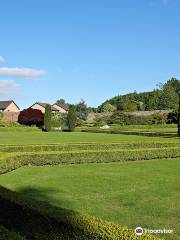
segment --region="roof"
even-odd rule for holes
[[[55,103],[52,105],[56,105],[62,108],[67,111],[69,110],[69,106],[66,104],[59,104]]]
[[[8,100],[10,101],[0,101],[0,110],[4,110],[12,103],[13,103],[18,107],[16,108],[20,109],[17,105],[13,100]]]
[[[51,110],[56,111],[58,110],[52,106],[51,105],[51,104],[46,103],[36,102],[36,103],[32,105],[32,106],[36,104],[38,104],[44,108],[46,108],[47,105],[50,105],[51,106]]]

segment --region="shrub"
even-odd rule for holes
[[[173,124],[173,123],[177,124],[178,120],[178,111],[174,111],[170,112],[167,116],[167,124]]]
[[[86,104],[84,100],[82,98],[81,101],[76,105],[76,109],[77,117],[81,120],[85,120],[83,121],[87,120],[88,113],[88,109]]]
[[[43,126],[44,122],[44,117],[43,113],[40,110],[29,108],[27,109],[26,109],[20,112],[18,119],[18,122],[21,124],[27,125],[29,126],[34,125],[39,126]]]
[[[61,127],[62,130],[65,126],[66,128],[67,120],[67,113],[53,112],[52,113],[51,124],[53,128],[60,127]]]
[[[153,121],[152,119],[152,122],[154,124],[166,124],[167,120],[167,114],[163,114],[158,113],[154,114],[152,116]]]
[[[124,104],[124,111],[128,111],[133,112],[138,110],[138,103],[136,101],[132,101],[128,100],[130,101],[125,101]]]
[[[44,127],[47,132],[51,130],[51,117],[52,113],[51,106],[48,104],[47,104],[45,109],[44,122]]]
[[[101,126],[106,125],[108,121],[108,117],[104,116],[96,118],[94,126]]]
[[[167,115],[165,114],[156,114],[149,116],[139,116],[128,114],[121,112],[117,111],[108,119],[108,123],[111,124],[129,125],[143,125],[160,124],[165,124],[167,120]]]
[[[112,112],[116,110],[116,107],[109,103],[107,103],[103,105],[101,109],[101,112]]]
[[[70,105],[67,117],[67,122],[68,130],[70,131],[74,131],[75,129],[77,118],[76,113],[76,109],[74,105]]]
[[[123,111],[124,109],[124,103],[122,101],[118,101],[116,105],[117,111]]]

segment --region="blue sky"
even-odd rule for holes
[[[90,106],[97,106],[105,100],[115,95],[127,93],[135,90],[139,91],[152,90],[159,82],[163,82],[172,77],[180,78],[180,0],[64,0],[33,0],[29,1],[19,0],[0,0],[0,100],[15,99],[21,108],[27,107],[36,101],[48,102],[53,103],[59,98],[63,98],[72,103],[77,103],[82,97]]]

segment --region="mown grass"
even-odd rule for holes
[[[26,197],[29,202],[33,199],[46,202],[50,205],[70,209],[102,218],[113,222],[122,224],[132,228],[139,226],[155,229],[163,228],[174,229],[176,232],[173,236],[169,235],[165,236],[166,239],[177,240],[179,235],[180,223],[178,215],[179,209],[180,190],[179,185],[180,181],[179,174],[180,165],[179,152],[179,146],[180,142],[179,138],[171,137],[155,137],[135,136],[119,134],[68,132],[53,132],[47,133],[39,131],[0,131],[0,168],[7,168],[11,165],[8,171],[15,169],[24,165],[41,165],[52,164],[52,165],[64,163],[85,163],[81,165],[30,167],[25,167],[9,173],[0,176],[0,185],[19,192]],[[143,159],[162,158],[175,158],[170,160],[165,159],[159,160],[143,161]],[[138,160],[140,158],[142,162],[138,162],[128,163],[123,160]],[[6,161],[5,157],[11,158],[11,154],[13,156],[17,155],[17,159],[13,158]],[[124,163],[110,163],[113,161],[121,161]],[[110,162],[107,164],[102,163],[100,164],[94,162],[104,162]],[[18,161],[17,167],[12,166]],[[93,164],[86,164],[93,161]],[[131,158],[126,158],[131,154]]]
[[[66,208],[100,217],[113,222],[124,224],[131,228],[139,226],[154,229],[164,228],[169,229],[174,229],[175,235],[166,235],[164,239],[170,239],[174,240],[179,239],[180,233],[180,228],[179,213],[180,207],[179,203],[180,195],[180,179],[179,175],[180,163],[180,159],[175,160],[155,160],[149,161],[118,164],[108,163],[110,164],[95,164],[73,165],[57,167],[31,167],[21,168],[13,172],[0,176],[0,185],[4,186],[10,189],[21,193],[28,198],[28,201],[35,199],[39,201],[46,201],[55,206]]]
[[[168,138],[137,136],[132,136],[120,134],[110,134],[102,133],[70,132],[50,132],[48,133],[39,131],[29,132],[23,131],[1,132],[0,130],[0,144],[51,144],[72,143],[103,143],[123,142],[142,141],[154,141],[173,142],[177,142],[180,140],[177,138]]]

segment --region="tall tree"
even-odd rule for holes
[[[56,104],[62,105],[60,104],[64,105],[66,104],[66,103],[64,99],[60,99],[56,101]]]
[[[76,111],[76,107],[73,105],[71,105],[70,104],[68,113],[67,118],[67,123],[69,131],[74,131],[75,129],[77,118]]]
[[[82,98],[81,100],[76,106],[77,117],[80,119],[85,120],[87,119],[88,113],[88,109],[86,104],[84,100]]]
[[[45,110],[44,121],[44,125],[45,129],[47,132],[51,130],[51,123],[52,113],[51,106],[48,104],[47,103]]]

